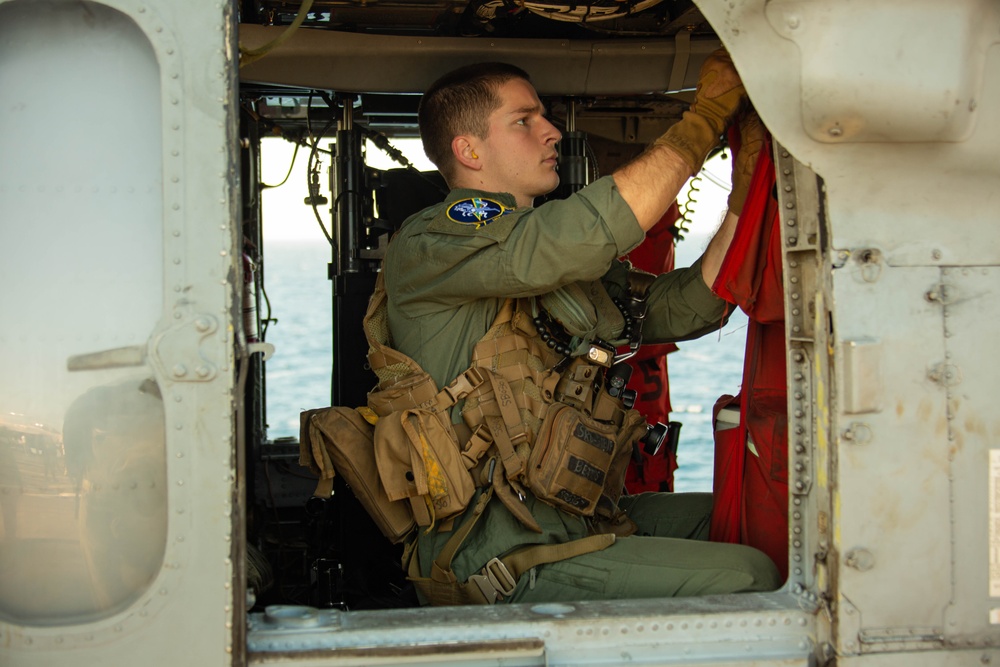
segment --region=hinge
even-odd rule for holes
[[[206,341],[218,331],[218,321],[213,315],[201,314],[179,323],[155,336],[152,347],[153,352],[152,359],[153,363],[158,366],[163,375],[177,382],[207,382],[213,380],[218,373],[218,364],[211,355],[206,354]]]

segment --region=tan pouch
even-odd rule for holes
[[[461,456],[458,439],[447,413],[421,409],[409,409],[389,414],[378,421],[375,428],[374,441],[375,456],[381,481],[390,500],[409,500],[417,525],[425,526],[452,517],[466,508],[474,492],[474,484]]]
[[[527,480],[529,488],[540,499],[556,507],[577,515],[591,516],[601,495],[616,452],[618,429],[614,426],[597,422],[575,408],[565,405],[553,405],[543,423],[528,460]]]
[[[425,372],[415,372],[401,379],[388,388],[369,392],[368,397],[368,405],[371,410],[380,417],[396,412],[415,407],[426,407],[432,404],[438,393],[438,388],[429,374]]]
[[[375,429],[357,410],[340,406],[306,411],[301,414],[300,439],[300,463],[307,465],[320,475],[320,487],[332,488],[332,479],[339,472],[385,537],[394,543],[401,543],[416,525],[407,502],[389,498],[380,481],[373,442]]]

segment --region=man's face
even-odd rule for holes
[[[483,166],[479,174],[484,189],[514,194],[519,206],[531,206],[535,197],[550,193],[559,183],[555,145],[562,135],[543,115],[544,109],[532,85],[521,79],[514,79],[500,86],[498,94],[504,103],[488,117],[488,136],[481,140],[476,150]]]

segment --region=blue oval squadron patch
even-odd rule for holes
[[[447,211],[447,215],[450,220],[461,224],[474,225],[477,229],[483,225],[489,224],[492,220],[502,215],[510,210],[501,203],[491,199],[483,198],[467,198],[454,203]]]

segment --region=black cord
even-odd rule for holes
[[[323,128],[312,144],[307,167],[307,180],[313,170],[313,166],[318,150],[319,143],[332,125],[336,123],[336,118],[331,118]],[[320,228],[328,242],[332,247],[336,248],[335,240],[327,230],[320,216],[317,203],[313,201],[312,206],[315,216]]]
[[[361,127],[362,132],[374,145],[385,153],[393,160],[401,165],[409,172],[418,176],[446,196],[448,192],[447,188],[443,188],[425,173],[418,169],[411,163],[407,159],[398,148],[392,146],[388,138],[382,133],[365,127]]]
[[[297,142],[293,142],[295,145],[291,162],[286,175],[281,182],[275,185],[271,185],[263,183],[260,186],[261,190],[269,188],[275,188],[284,185],[288,180],[293,170],[300,144]]]
[[[262,318],[261,342],[265,342],[268,328],[270,323],[274,323],[277,324],[278,320],[271,317],[272,310],[269,298],[263,282],[261,280],[260,288],[260,292],[264,300],[266,308],[266,317]]]

